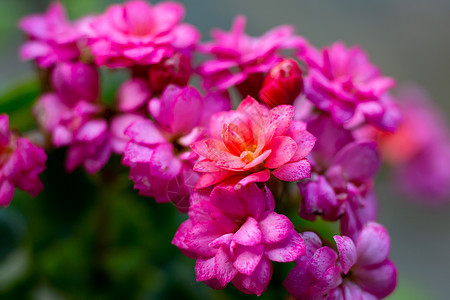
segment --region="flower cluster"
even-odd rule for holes
[[[450,140],[444,126],[423,101],[412,101],[419,94],[392,96],[393,79],[383,75],[360,46],[348,47],[340,41],[318,50],[287,25],[277,27],[256,38],[245,34],[245,16],[237,16],[229,32],[217,29],[212,31],[212,41],[201,43],[199,31],[192,25],[183,23],[184,8],[180,3],[164,2],[154,5],[141,0],[134,0],[112,5],[103,13],[68,22],[61,4],[52,4],[45,14],[26,17],[20,23],[28,38],[21,52],[24,59],[33,60],[41,71],[43,92],[34,107],[34,114],[48,141],[47,147],[67,147],[66,168],[69,172],[81,166],[91,173],[100,172],[113,155],[120,155],[122,164],[140,195],[153,198],[158,203],[170,202],[187,215],[172,241],[184,254],[196,260],[195,278],[217,290],[231,283],[243,293],[261,295],[272,278],[272,263],[296,262],[284,283],[287,290],[295,299],[380,299],[389,295],[396,286],[396,267],[389,258],[390,242],[386,229],[377,222],[377,200],[374,188],[374,179],[383,160],[400,167],[396,170],[401,185],[416,193],[447,197],[450,180],[449,168],[441,165],[449,161]],[[14,185],[35,195],[41,188],[37,176],[43,169],[44,153],[25,140],[9,133],[6,116],[0,117],[0,204],[10,203]],[[105,101],[100,84],[108,73],[101,72],[102,67],[125,73],[127,78],[114,89],[115,101]],[[318,219],[339,223],[339,232],[325,233],[313,222]],[[312,226],[304,228],[300,219],[312,220]],[[193,74],[198,76],[199,86],[193,87]],[[197,64],[193,59],[197,54],[205,56]],[[333,235],[335,241],[324,238]]]

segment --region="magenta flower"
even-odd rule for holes
[[[16,187],[29,193],[30,195],[35,196],[42,191],[43,186],[39,176],[46,168],[45,164],[47,157],[44,151],[40,148],[31,143],[28,139],[18,136],[9,130],[9,119],[7,114],[1,114],[0,117],[0,206],[8,206],[13,198],[14,192]]]
[[[212,138],[193,143],[192,148],[201,158],[194,166],[195,171],[203,173],[195,188],[203,188],[220,182],[233,176],[238,176],[242,178],[237,185],[244,185],[250,182],[264,182],[269,179],[271,173],[280,180],[287,181],[295,181],[310,177],[311,165],[305,157],[314,146],[315,138],[310,133],[306,131],[305,124],[299,121],[292,121],[295,107],[288,105],[281,105],[269,110],[266,106],[259,104],[254,98],[248,97],[239,105],[236,111],[223,112],[213,116],[210,126]]]
[[[53,70],[51,74],[51,83],[56,93],[62,101],[69,106],[74,106],[79,101],[91,102],[94,103],[98,101],[99,93],[99,75],[97,69],[91,65],[78,62],[74,62],[70,63],[58,63]]]
[[[123,159],[123,164],[130,167],[130,177],[141,195],[153,196],[157,202],[167,202],[171,201],[176,204],[179,209],[186,210],[189,206],[189,196],[198,178],[198,174],[192,170],[193,164],[198,156],[188,147],[194,142],[204,137],[208,131],[203,126],[209,121],[209,117],[220,109],[229,109],[229,100],[210,95],[202,98],[198,91],[191,87],[181,88],[171,84],[163,93],[160,99],[154,98],[149,103],[149,110],[155,121],[147,120],[135,121],[125,132],[131,140],[126,146]]]
[[[350,131],[337,124],[328,115],[320,115],[308,122],[307,129],[318,138],[314,148],[309,157],[312,167],[312,177],[298,184],[303,199],[299,213],[301,217],[314,220],[316,215],[320,215],[327,220],[334,221],[343,216],[341,224],[343,233],[352,237],[367,221],[373,221],[376,215],[375,198],[372,190],[373,178],[381,164],[376,144],[372,142],[361,142],[355,141]]]
[[[308,67],[308,74],[304,80],[305,87],[304,91],[308,99],[313,102],[316,107],[321,110],[330,113],[335,121],[341,124],[347,122],[356,115],[362,116],[365,121],[376,126],[382,121],[383,116],[389,108],[379,100],[387,90],[394,86],[395,82],[392,78],[383,77],[377,67],[372,64],[363,50],[358,47],[347,48],[342,42],[337,42],[329,46],[324,48],[320,51],[311,46],[307,45],[299,55],[304,60]]]
[[[43,68],[48,68],[58,62],[66,62],[75,60],[79,57],[80,52],[77,46],[77,41],[82,37],[82,33],[76,25],[69,22],[66,17],[64,8],[62,4],[58,2],[54,2],[49,7],[46,13],[41,15],[30,15],[20,20],[19,25],[20,29],[26,33],[29,39],[22,47],[20,51],[21,58],[25,60],[35,60],[38,65]]]
[[[195,269],[198,282],[202,281],[216,289],[222,289],[231,281],[243,293],[260,295],[266,288],[272,276],[272,266],[271,261],[282,262],[290,262],[305,254],[305,249],[303,241],[291,222],[287,217],[274,212],[274,199],[267,187],[262,191],[253,183],[235,191],[234,182],[230,184],[222,184],[213,189],[209,198],[202,194],[194,194],[189,212],[189,219],[180,226],[172,242],[184,252],[197,260]]]
[[[138,121],[142,121],[146,120],[145,116],[139,114],[131,113],[120,114],[116,115],[111,119],[110,124],[111,144],[113,152],[117,154],[123,154],[125,150],[127,144],[130,140],[130,137],[126,135],[125,131],[129,126]]]
[[[87,27],[89,43],[97,64],[115,68],[139,65],[150,65],[160,63],[163,59],[171,57],[177,51],[189,51],[194,48],[200,38],[200,34],[194,26],[181,22],[184,16],[184,8],[181,3],[171,2],[163,2],[153,6],[145,1],[133,0],[121,5],[117,4],[110,6],[105,13],[94,18]]]
[[[211,34],[214,41],[206,43],[200,46],[199,50],[208,54],[212,54],[214,58],[203,63],[198,70],[204,80],[204,84],[207,89],[214,89],[218,91],[223,91],[229,88],[237,85],[243,97],[248,95],[257,96],[261,86],[264,73],[268,72],[275,64],[281,60],[280,51],[286,49],[298,47],[303,43],[303,39],[299,37],[294,36],[294,27],[285,25],[277,27],[267,32],[260,37],[250,37],[244,32],[246,23],[246,18],[241,15],[235,18],[230,32],[226,32],[219,29],[213,30]]]
[[[51,135],[53,145],[57,147],[68,146],[65,168],[70,172],[82,164],[89,173],[95,173],[101,169],[107,162],[111,154],[110,134],[108,128],[108,122],[104,119],[98,118],[97,115],[101,112],[101,108],[94,104],[82,101],[78,102],[74,107],[70,107],[64,104],[56,94],[52,93],[42,94],[34,108],[34,114],[42,128]]]
[[[395,265],[388,258],[390,250],[390,240],[386,228],[376,223],[372,222],[367,224],[354,241],[346,236],[334,236],[339,255],[339,263],[337,263],[338,256],[335,251],[327,247],[322,247],[320,239],[317,235],[311,232],[305,232],[302,236],[305,242],[307,255],[296,260],[297,266],[292,269],[285,281],[284,285],[290,294],[296,299],[339,299],[343,300],[352,299],[381,299],[389,295],[395,289],[397,280],[397,273]]]

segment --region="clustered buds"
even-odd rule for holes
[[[195,277],[215,289],[222,289],[230,282],[243,293],[261,295],[272,278],[272,262],[296,262],[283,284],[295,299],[380,299],[390,294],[396,286],[396,267],[389,259],[390,241],[386,229],[377,222],[377,201],[374,189],[374,180],[383,158],[396,166],[405,184],[413,182],[417,190],[436,190],[450,183],[450,173],[428,162],[448,156],[450,142],[440,124],[433,120],[434,112],[422,113],[407,101],[398,103],[390,91],[396,81],[383,75],[360,47],[346,47],[341,41],[318,50],[287,25],[277,27],[256,38],[245,34],[246,17],[237,16],[230,31],[212,30],[212,41],[202,43],[196,26],[183,22],[184,6],[175,2],[164,2],[154,5],[140,0],[111,5],[104,13],[71,22],[67,20],[62,4],[53,3],[45,14],[26,17],[19,23],[28,38],[20,53],[23,59],[34,61],[48,77],[42,82],[44,91],[35,104],[33,112],[48,141],[47,147],[67,147],[66,168],[69,173],[81,165],[90,174],[101,171],[113,155],[119,155],[140,195],[154,198],[157,203],[172,202],[181,212],[188,213],[188,219],[181,224],[172,241],[184,254],[196,260]],[[44,151],[8,129],[8,116],[0,115],[0,205],[9,205],[15,186],[35,195],[43,188],[38,176],[44,169],[45,156]],[[105,104],[100,87],[102,67],[124,71],[128,77],[116,88],[115,103]],[[314,221],[317,217],[340,224],[340,232],[327,241],[321,232],[308,232],[287,216],[298,210],[298,218]],[[200,87],[192,87],[192,74],[200,75]],[[193,58],[198,52],[206,58],[194,65]],[[239,95],[237,99],[231,99],[233,89]],[[417,168],[431,173],[414,172]],[[435,177],[440,184],[432,184]]]

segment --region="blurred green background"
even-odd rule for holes
[[[185,219],[170,204],[158,205],[150,199],[137,196],[127,178],[127,170],[120,166],[120,160],[117,156],[103,173],[89,177],[81,169],[68,176],[63,169],[64,151],[59,150],[50,155],[48,169],[42,176],[46,189],[35,200],[18,190],[10,208],[0,210],[0,299],[233,299],[244,296],[231,287],[219,292],[195,282],[194,261],[183,256],[170,242],[178,226]],[[207,41],[211,27],[229,28],[234,16],[240,12],[248,16],[248,33],[258,35],[276,25],[288,23],[296,26],[299,33],[319,47],[339,39],[351,44],[361,44],[386,75],[395,77],[400,82],[415,82],[426,88],[448,117],[450,116],[450,17],[450,1],[442,0],[318,1],[229,0],[225,1],[184,0],[187,10],[186,21],[198,26]],[[388,299],[448,299],[450,292],[448,281],[450,277],[450,206],[434,209],[404,200],[389,188],[385,178],[380,176],[377,188],[380,201],[380,222],[388,228],[392,243],[391,256],[398,266],[399,276],[398,290]],[[31,65],[19,61],[17,52],[24,36],[16,27],[18,20],[25,15],[45,11],[49,0],[1,0],[0,21],[0,112],[10,113],[12,126],[26,131],[34,125],[29,108],[38,91]],[[88,13],[100,13],[110,3],[119,1],[97,0],[65,0],[65,4],[72,19]],[[261,299],[279,299],[287,296],[280,283],[292,265],[276,264],[274,280]],[[112,98],[112,91],[107,91],[107,95]]]

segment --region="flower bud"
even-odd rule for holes
[[[262,88],[260,92],[260,98],[263,103],[272,108],[278,105],[286,104],[291,105],[303,89],[303,84],[302,73],[296,61],[292,59],[285,59],[274,66],[266,76],[264,80]]]
[[[162,92],[167,85],[171,84],[175,84],[182,87],[187,84],[192,73],[192,68],[190,58],[180,53],[175,53],[174,55],[159,64],[151,66],[149,72],[149,81],[153,92]]]
[[[62,100],[69,106],[73,106],[80,101],[94,102],[98,99],[99,89],[99,76],[95,67],[91,65],[78,62],[73,63],[58,63],[52,73],[51,81],[55,91]]]

